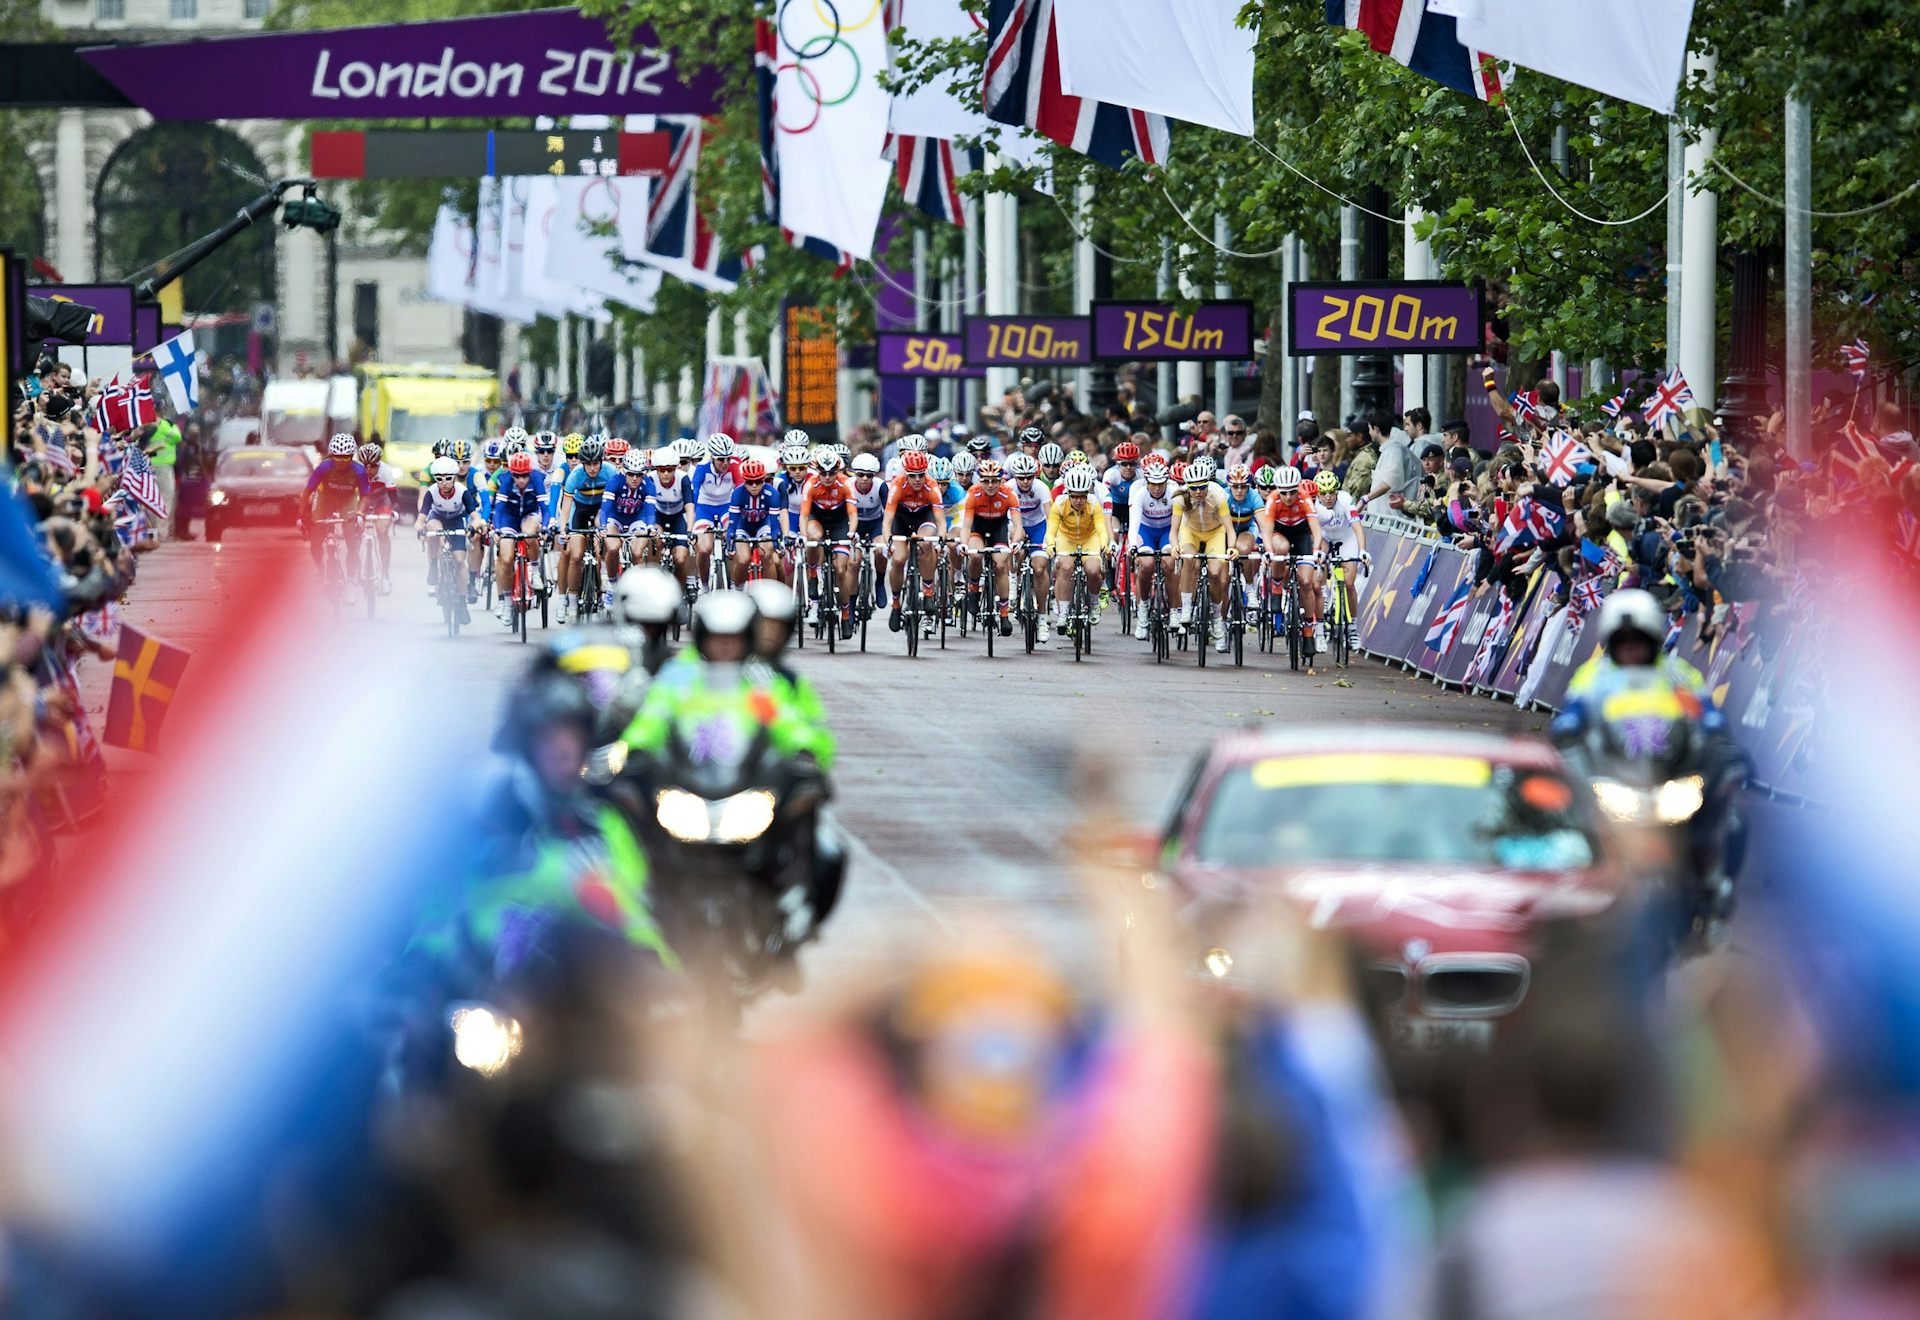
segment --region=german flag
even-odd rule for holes
[[[108,745],[149,752],[156,751],[159,731],[191,652],[146,635],[129,625],[122,624],[103,738]]]

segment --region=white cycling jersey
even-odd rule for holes
[[[887,483],[876,477],[867,491],[860,491],[858,478],[850,480],[851,499],[857,521],[873,521],[883,518],[888,491]]]
[[[1011,486],[1018,501],[1023,527],[1029,529],[1045,527],[1052,500],[1050,489],[1040,477],[1030,478],[1012,478]]]
[[[1357,509],[1348,493],[1342,490],[1337,492],[1334,505],[1330,507],[1316,499],[1313,504],[1321,532],[1328,542],[1345,548],[1354,538],[1354,530],[1357,519]]]
[[[1169,481],[1163,485],[1160,495],[1153,494],[1145,478],[1141,477],[1133,483],[1128,501],[1132,526],[1137,529],[1142,527],[1159,529],[1171,527],[1173,498],[1180,488]]]

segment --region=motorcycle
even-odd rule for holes
[[[1736,883],[1744,849],[1744,821],[1739,795],[1746,778],[1744,758],[1726,735],[1702,727],[1698,698],[1651,669],[1644,673],[1623,673],[1566,752],[1571,768],[1588,780],[1601,815],[1611,823],[1628,869],[1656,880],[1672,897],[1678,916],[1677,946],[1688,953],[1716,947],[1724,940],[1736,901]]]

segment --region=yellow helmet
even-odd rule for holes
[[[1316,485],[1321,493],[1331,493],[1337,491],[1340,486],[1339,479],[1332,470],[1323,469],[1316,477]]]
[[[566,435],[562,443],[563,453],[569,458],[578,457],[584,441],[583,433],[574,432]]]

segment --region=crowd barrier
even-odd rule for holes
[[[1442,607],[1475,572],[1476,554],[1457,549],[1408,519],[1369,516],[1365,524],[1374,566],[1363,585],[1358,620],[1362,652],[1428,676],[1439,684],[1547,711],[1558,709],[1572,675],[1598,649],[1596,630],[1553,599],[1556,575],[1542,568],[1528,580],[1504,637],[1498,632],[1499,590],[1486,581],[1471,588],[1465,619],[1446,653],[1426,646],[1427,635]],[[1739,603],[1721,637],[1701,645],[1702,617],[1691,615],[1677,643],[1677,653],[1701,670],[1752,762],[1755,785],[1778,796],[1806,797],[1810,736],[1821,682],[1811,628],[1762,632],[1756,605]],[[1490,629],[1497,630],[1478,673],[1469,673]]]

